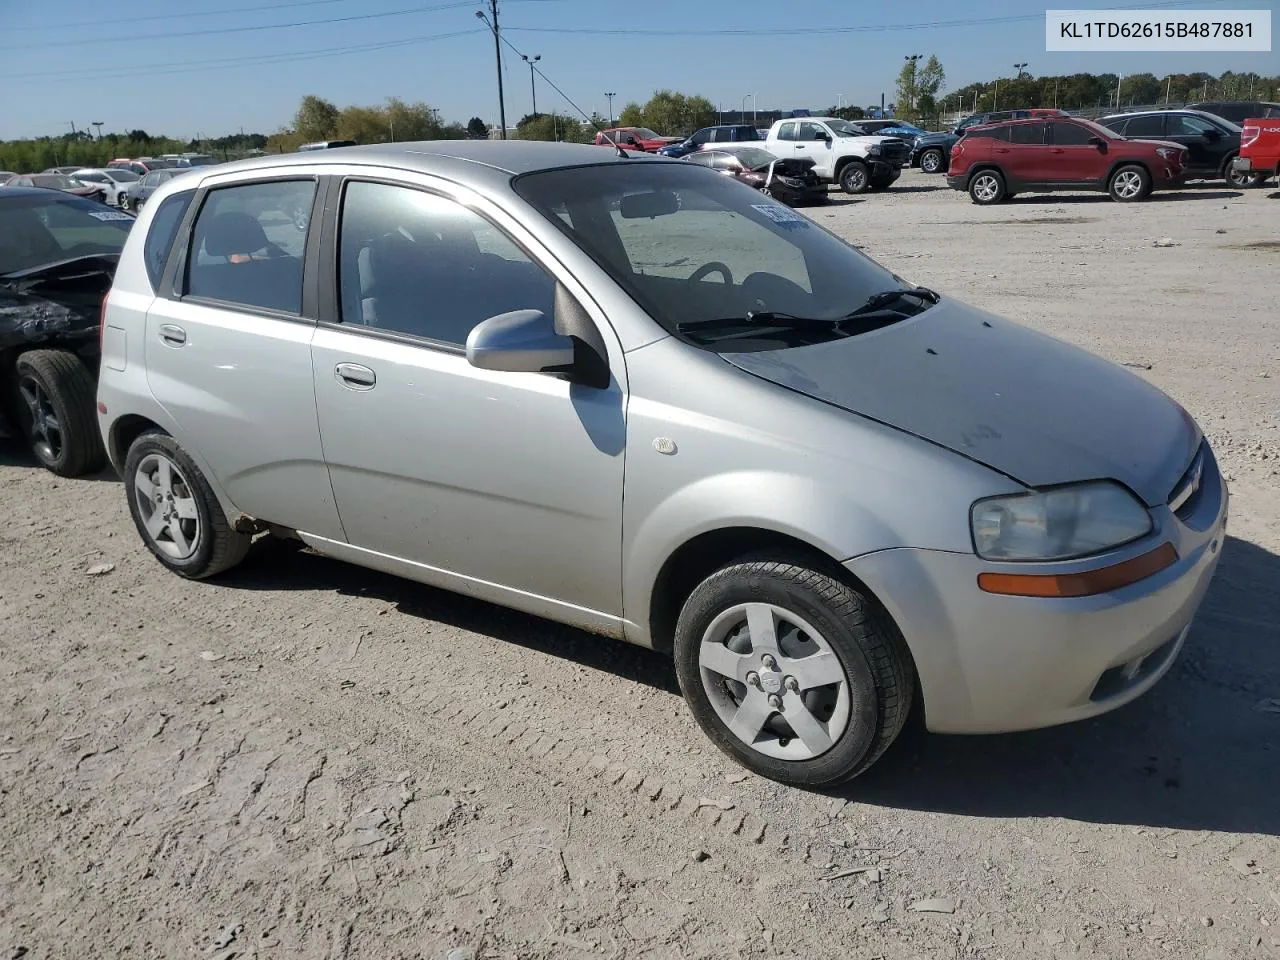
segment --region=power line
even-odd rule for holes
[[[218,34],[238,33],[369,20],[470,7],[475,0],[455,0],[450,3],[407,8],[384,12],[296,22],[187,31],[66,41],[55,41],[24,44],[16,46],[0,47],[0,50],[25,50],[36,48],[75,46],[119,42],[142,43],[152,40]]]
[[[679,29],[645,28],[529,27],[510,26],[505,29],[513,32],[602,35],[669,37],[755,36],[876,33],[995,25],[1018,22],[1044,21],[1044,14],[1028,14],[997,17],[896,24],[844,26]],[[1202,5],[1208,3],[1222,3],[1230,0],[1166,0],[1160,3],[1130,4],[1124,8],[1130,10]]]
[[[117,73],[88,76],[58,74],[33,75],[39,77],[42,83],[81,82],[138,77],[139,71],[145,70],[148,76],[203,72],[223,69],[227,64],[252,65],[267,65],[378,51],[488,32],[478,28],[358,45],[348,45],[288,53],[230,58],[211,58],[199,61],[182,61],[172,64],[153,65],[149,67],[131,66]],[[0,76],[0,80],[17,79]]]
[[[181,13],[157,14],[127,17],[130,24],[145,21],[191,18],[195,17],[204,18],[242,13],[254,13],[273,10],[347,2],[349,0],[293,0],[293,2],[202,11],[190,11]],[[53,31],[65,32],[69,27],[74,28],[96,26],[118,26],[121,22],[120,16],[110,19],[91,21],[76,20],[73,24],[64,23],[55,24],[6,26],[6,32],[12,33],[20,31]]]

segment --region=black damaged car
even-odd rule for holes
[[[685,161],[709,167],[734,178],[789,206],[826,202],[828,188],[814,173],[814,161],[806,158],[779,158],[772,153],[757,146],[729,143],[701,150],[684,157]]]
[[[132,216],[66,193],[37,188],[7,187],[0,191],[0,414],[24,437],[38,461],[54,473],[71,478],[103,467],[105,458],[96,418],[96,380],[99,356],[99,320],[102,300],[109,290],[121,250],[134,220]]]

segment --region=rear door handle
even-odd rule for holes
[[[1057,148],[1050,151],[1054,154],[1064,154],[1066,151],[1060,148]]]
[[[181,346],[185,344],[187,335],[185,330],[178,326],[171,324],[161,324],[158,330],[160,338],[166,344],[172,346]]]
[[[348,362],[336,364],[335,371],[335,377],[340,383],[349,388],[359,390],[370,390],[376,385],[376,376],[373,370],[364,365]]]

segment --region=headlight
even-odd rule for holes
[[[976,552],[984,559],[1002,561],[1050,561],[1083,557],[1110,549],[1144,536],[1152,529],[1151,517],[1144,506],[1122,487],[1110,482],[1092,482],[1039,492],[980,500],[971,507],[971,525]]]
[[[803,182],[800,180],[783,176],[777,176],[775,179],[787,186],[798,189],[804,186]]]
[[[867,156],[879,156],[881,152],[881,148],[879,144],[874,145],[870,146],[867,152]]]
[[[1171,162],[1180,159],[1183,150],[1179,149],[1166,147],[1157,147],[1156,153],[1166,160]]]

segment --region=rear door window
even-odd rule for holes
[[[1128,138],[1160,137],[1165,135],[1165,117],[1160,114],[1152,114],[1131,118],[1123,128],[1122,135]]]
[[[244,184],[212,190],[197,217],[191,247],[186,290],[187,295],[261,309],[296,314],[301,313],[303,252],[316,183],[311,179]]]
[[[153,218],[144,245],[144,257],[147,273],[153,290],[158,287],[172,246],[177,234],[178,229],[194,195],[194,191],[186,191],[168,197],[160,204]]]
[[[784,123],[780,128],[778,136],[778,140],[792,141],[796,140],[796,133],[798,125],[795,123]]]
[[[1025,145],[1043,145],[1045,141],[1045,131],[1046,125],[1042,123],[1021,123],[1011,126],[1010,131],[1010,142]]]

